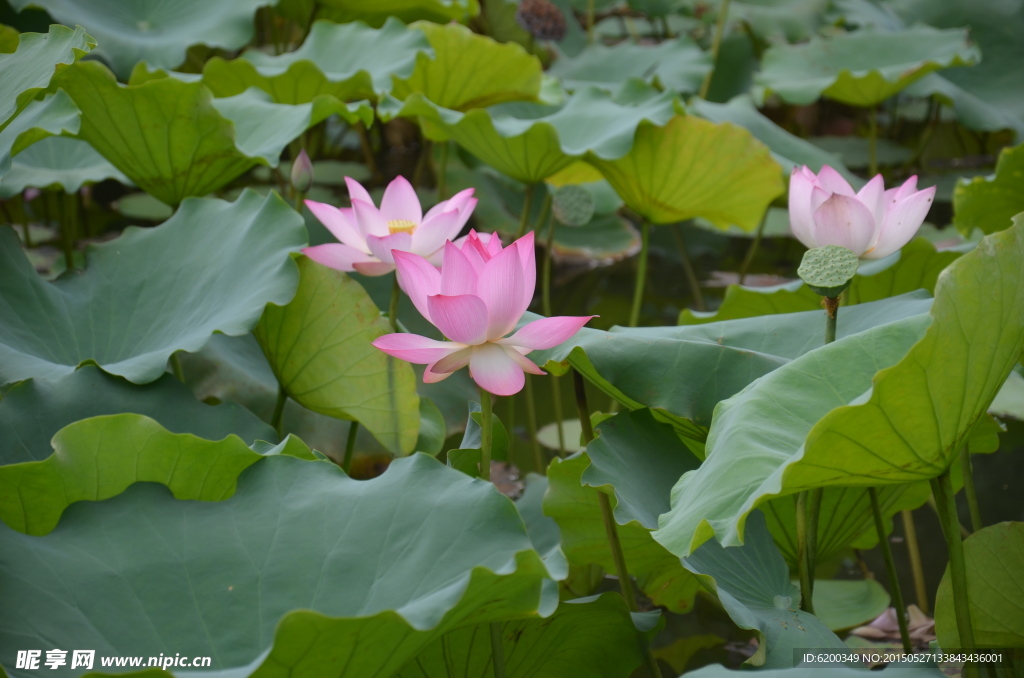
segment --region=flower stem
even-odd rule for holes
[[[683,267],[684,272],[693,295],[694,305],[698,311],[707,311],[706,306],[695,271],[686,249],[680,226],[677,224],[672,226],[673,234]]]
[[[447,170],[449,151],[450,146],[448,141],[441,142],[439,162],[437,173],[437,196],[439,202],[445,199],[447,187]]]
[[[837,324],[837,319],[840,299],[837,297],[832,298],[828,297],[823,297],[822,304],[826,313],[825,340],[825,344],[831,343],[836,340]]]
[[[492,435],[492,397],[488,391],[481,389],[481,450],[480,477],[490,483],[491,475]],[[506,674],[503,648],[501,636],[502,626],[501,622],[493,622],[489,624],[493,671],[495,678],[503,678]]]
[[[595,0],[587,0],[586,13],[587,28],[586,32],[587,34],[587,44],[592,44],[594,40],[595,10]]]
[[[346,475],[350,475],[352,461],[359,425],[359,421],[352,421],[348,432],[342,465],[342,468]]]
[[[364,161],[370,174],[377,177],[378,169],[372,145],[366,125],[359,121],[355,126],[359,138]]]
[[[391,329],[393,333],[399,332],[398,325],[398,308],[400,299],[401,291],[396,272],[394,276],[392,290],[389,307],[388,318]]]
[[[554,237],[556,226],[556,219],[550,219],[550,224],[548,230],[542,265],[542,282],[543,286],[542,295],[542,312],[547,317],[552,317],[553,313],[551,299],[551,283],[553,260],[553,255]],[[545,205],[550,205],[551,198],[550,195],[545,199]],[[539,224],[542,228],[543,223]]]
[[[559,446],[558,456],[564,456],[566,452],[565,436],[563,428],[563,411],[561,399],[560,378],[552,374],[548,376],[551,385],[553,408],[557,429],[557,438]]]
[[[905,606],[890,543],[885,530],[885,526],[876,488],[869,486],[868,491],[876,530],[886,569],[904,651],[909,654],[914,651],[910,640]]]
[[[714,67],[717,61],[724,32],[729,9],[730,0],[723,0],[719,8],[719,14],[716,21],[716,26],[711,49],[712,63],[712,69],[708,71],[700,87],[699,96],[702,99],[706,99],[710,86],[714,72]]]
[[[536,184],[528,184],[525,189],[524,198],[520,219],[519,229],[517,235],[517,239],[525,235],[529,222],[529,218],[532,208],[533,195]]]
[[[739,273],[738,284],[743,285],[751,265],[757,253],[762,240],[769,212],[766,208],[765,214],[759,225],[752,243],[748,250],[740,269]]]
[[[649,252],[649,224],[645,218],[641,224],[641,248],[638,262],[631,310],[629,318],[629,327],[637,327],[639,322],[647,273],[647,268]]]
[[[630,578],[608,494],[596,489],[602,517],[622,595],[629,611],[634,613],[639,610],[634,589]],[[578,371],[573,370],[574,385],[579,418],[581,424],[584,445],[588,445],[595,437],[590,418],[590,412],[583,377]],[[660,678],[661,674],[656,659],[648,647],[646,661],[652,678]]]
[[[800,609],[814,614],[813,599],[813,574],[810,568],[811,559],[808,552],[809,541],[808,536],[808,491],[797,493],[796,504],[797,559],[801,598]]]
[[[489,482],[491,477],[492,435],[492,401],[491,394],[482,388],[480,392],[481,398],[481,450],[480,477],[484,480]]]
[[[283,434],[282,422],[284,406],[287,400],[287,394],[283,385],[279,384],[279,388],[277,398],[271,420],[271,425],[275,430],[280,438]]]
[[[902,510],[901,515],[915,589],[916,603],[923,613],[929,615],[930,609],[922,560],[912,510]]]
[[[971,521],[971,528],[972,532],[978,532],[983,526],[975,486],[973,482],[973,474],[972,463],[967,445],[966,444],[961,448],[960,455],[961,460],[964,489],[969,509]]]
[[[878,173],[877,148],[878,127],[877,122],[877,106],[872,106],[869,112],[869,173],[872,178]]]
[[[78,206],[75,194],[69,193],[64,196],[63,213],[63,218],[61,226],[63,248],[65,259],[66,270],[71,271],[75,269],[74,256],[75,245],[77,226]]]
[[[534,380],[531,375],[527,375],[525,382],[525,388],[527,415],[527,427],[532,451],[535,470],[538,474],[544,474],[546,466],[544,456],[539,444],[537,434],[537,418],[533,385]]]
[[[947,544],[950,561],[949,565],[954,603],[955,616],[960,640],[960,649],[967,651],[975,649],[975,642],[968,600],[966,563],[950,472],[948,468],[938,477],[932,480],[932,487],[937,505],[940,521]],[[972,668],[969,663],[964,668]]]
[[[505,669],[505,661],[501,636],[502,632],[502,623],[493,621],[490,625],[490,637],[492,653],[493,674],[495,678],[505,678],[506,674]]]

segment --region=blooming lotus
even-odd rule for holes
[[[396,268],[392,250],[416,253],[439,265],[441,252],[445,242],[456,237],[469,218],[477,202],[471,188],[460,192],[451,198],[436,205],[424,214],[414,189],[404,177],[399,176],[387,186],[379,210],[363,186],[351,178],[346,177],[352,207],[340,208],[307,199],[304,203],[340,242],[307,247],[302,252],[318,263],[347,272],[355,271],[370,276],[385,275]]]
[[[551,348],[568,340],[593,316],[544,318],[528,323],[510,336],[532,300],[536,281],[533,232],[503,248],[497,235],[485,240],[472,231],[460,247],[451,242],[444,243],[440,272],[424,257],[401,251],[393,252],[399,282],[421,314],[440,330],[449,341],[440,341],[413,334],[399,333],[384,335],[372,344],[392,356],[415,364],[427,364],[423,380],[430,384],[444,379],[468,364],[471,376],[480,387],[495,395],[513,395],[524,387],[526,373],[544,374],[526,355],[532,350]]]
[[[790,181],[789,210],[792,233],[808,248],[836,245],[848,248],[863,259],[880,259],[897,251],[914,236],[927,214],[935,194],[935,187],[917,191],[917,177],[913,176],[897,188],[885,190],[882,175],[876,175],[857,193],[834,168],[825,165],[817,175],[807,167],[794,168]]]

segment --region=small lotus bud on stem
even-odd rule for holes
[[[290,178],[293,189],[297,194],[306,194],[312,186],[313,180],[313,167],[310,159],[305,150],[306,149],[302,149],[292,165]]]

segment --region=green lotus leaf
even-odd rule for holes
[[[1019,37],[1024,31],[1024,14],[1019,9],[994,1],[947,0],[943,2],[931,2],[927,0],[889,0],[885,5],[906,22],[920,22],[941,28],[970,27],[971,41],[978,45],[984,58],[978,65],[966,70],[957,69],[929,75],[909,87],[906,93],[921,97],[934,94],[955,108],[958,121],[974,129],[985,130],[1013,129],[1019,140],[1024,139],[1024,97],[1013,69],[1006,69],[1005,64],[1019,62],[1024,56],[1024,48]]]
[[[528,473],[525,478],[525,488],[522,494],[516,501],[516,507],[524,521],[529,536],[534,548],[542,557],[553,578],[560,582],[568,576],[568,564],[561,548],[561,536],[557,521],[543,513],[543,503],[549,487],[548,477],[533,473]]]
[[[847,647],[817,617],[799,609],[799,592],[791,582],[789,568],[774,543],[761,514],[754,511],[747,520],[747,538],[744,544],[727,548],[712,539],[681,560],[683,565],[701,580],[702,584],[715,593],[732,620],[741,628],[754,630],[759,636],[758,652],[746,662],[767,669],[794,667],[794,648],[822,648],[843,649]]]
[[[881,300],[921,289],[933,292],[938,278],[942,271],[963,254],[957,250],[939,250],[925,238],[919,237],[907,244],[892,261],[870,262],[863,264],[842,298],[844,304],[849,305]],[[800,280],[776,286],[759,288],[730,285],[727,289],[721,305],[717,311],[705,313],[684,309],[680,314],[679,323],[688,325],[783,313],[792,313],[820,308],[820,296],[810,290]],[[840,324],[845,320],[841,314]]]
[[[133,413],[150,417],[172,433],[187,433],[210,440],[221,440],[233,434],[250,444],[256,440],[277,441],[277,436],[273,429],[239,404],[228,402],[213,406],[199,402],[188,388],[169,374],[152,383],[140,386],[104,373],[96,367],[87,365],[70,374],[54,379],[33,379],[20,382],[7,391],[0,403],[0,465],[45,460],[51,453],[50,439],[62,428],[77,421],[102,415]]]
[[[17,49],[12,53],[0,54],[0,71],[5,74],[0,90],[0,131],[4,130],[15,116],[27,106],[41,91],[46,89],[55,73],[72,64],[95,47],[96,43],[80,25],[74,29],[58,25],[51,25],[48,34],[28,33],[21,34]]]
[[[878,545],[878,537],[867,487],[859,486],[824,487],[822,495],[816,553],[818,560],[823,562],[851,548],[870,549]],[[781,551],[794,572],[798,569],[795,495],[791,495],[770,500],[762,506],[770,529]],[[924,481],[905,484],[884,486],[876,489],[887,535],[891,530],[893,517],[901,511],[917,509],[925,504],[931,496],[930,484]],[[983,418],[972,430],[967,444],[970,454],[987,454],[999,449],[999,434],[1006,429],[990,416]],[[958,466],[953,469],[953,483],[957,491],[963,485]]]
[[[150,74],[137,70],[141,84],[119,85],[108,70],[97,62],[84,62],[62,72],[57,81],[83,113],[78,138],[85,140],[143,190],[173,206],[189,195],[203,195],[218,189],[258,163],[276,165],[281,149],[306,129],[335,112],[352,120],[368,115],[360,104],[351,108],[327,98],[296,106],[272,104],[255,89],[232,99],[215,99],[201,82],[185,82],[162,73]]]
[[[292,105],[273,103],[269,95],[257,88],[251,88],[245,92],[234,96],[215,99],[210,103],[225,118],[234,123],[237,149],[245,155],[272,167],[277,167],[283,148],[309,128],[335,114],[350,123],[361,122],[366,125],[372,124],[373,110],[366,101],[345,104],[330,96],[318,96],[308,103]]]
[[[698,91],[704,78],[711,67],[711,57],[691,40],[684,37],[674,40],[667,40],[656,45],[639,45],[627,42],[610,47],[599,44],[589,45],[576,56],[560,55],[548,72],[561,80],[562,85],[568,90],[573,91],[590,86],[597,87],[615,93],[629,80],[636,79],[652,84],[657,87],[682,93],[694,93]]]
[[[658,420],[671,423],[680,435],[692,441],[703,442],[715,408],[719,402],[739,392],[753,381],[824,344],[823,315],[820,311],[743,319],[697,326],[626,328],[617,327],[607,331],[584,328],[572,340],[552,349],[531,353],[531,359],[555,374],[565,373],[570,365],[579,370],[597,387],[629,409],[650,407]],[[907,317],[926,313],[932,301],[922,292],[871,304],[864,304],[845,309],[838,325],[839,336],[848,336]],[[664,379],[667,373],[687,375],[679,379]],[[640,353],[646,357],[642,362],[635,359]]]
[[[0,178],[11,168],[12,157],[38,141],[52,135],[57,135],[63,132],[76,133],[80,125],[80,112],[66,92],[59,91],[38,101],[33,101],[5,128],[0,133]]]
[[[376,100],[380,93],[391,91],[393,77],[405,77],[413,72],[419,53],[429,54],[432,48],[422,32],[409,29],[398,20],[390,19],[378,30],[361,23],[337,24],[327,21],[315,21],[305,42],[297,50],[275,56],[256,50],[247,50],[240,58],[229,60],[214,56],[204,67],[202,80],[217,97],[238,95],[252,86],[270,93],[276,102],[284,104],[302,104],[311,102],[319,96],[329,95],[340,101],[364,99]]]
[[[406,23],[422,19],[443,23],[458,21],[477,14],[480,8],[478,0],[280,0],[275,9],[280,13],[303,25],[307,24],[312,16],[340,23],[359,21],[375,26],[382,26],[390,17],[395,17]]]
[[[768,43],[788,42],[800,42],[814,36],[822,24],[830,4],[827,0],[746,0],[731,3],[729,7],[730,20],[742,23],[744,28]]]
[[[549,487],[544,499],[544,514],[554,519],[561,533],[561,549],[570,564],[580,566],[595,564],[607,571],[614,571],[614,565],[597,495],[601,491],[584,484],[583,475],[591,466],[591,461],[585,452],[565,459],[555,459],[548,468]],[[684,612],[692,609],[699,586],[694,577],[680,565],[680,560],[653,540],[650,530],[634,520],[618,526],[618,531],[628,571],[635,577],[639,588],[656,604],[677,612]],[[613,493],[610,500],[614,507],[617,499]]]
[[[639,124],[645,120],[662,125],[673,115],[673,95],[667,93],[625,102],[593,87],[578,92],[562,107],[523,103],[504,104],[488,109],[472,110],[466,113],[440,108],[419,94],[413,93],[403,102],[386,98],[378,111],[384,121],[393,117],[419,117],[427,135],[438,140],[451,139],[480,159],[506,175],[527,184],[537,183],[566,167],[585,154],[598,158],[619,158],[629,151]]]
[[[530,619],[504,622],[501,631],[505,662],[505,675],[511,678],[560,678],[571,674],[596,678],[618,678],[628,675],[644,661],[644,647],[657,625],[659,612],[630,614],[622,597],[615,593],[605,593],[599,596],[567,601],[548,619]],[[455,676],[486,676],[491,672],[491,653],[489,643],[482,640],[488,637],[489,629],[479,625],[462,627],[449,633],[426,649],[397,674],[397,678],[449,678]]]
[[[65,137],[50,137],[41,140],[25,149],[13,160],[11,170],[0,179],[0,199],[11,197],[30,187],[43,188],[59,188],[68,193],[76,193],[83,185],[95,183],[107,179],[114,179],[124,184],[131,184],[129,179],[84,141]]]
[[[70,424],[57,432],[52,439],[54,454],[45,459],[0,466],[0,519],[13,529],[31,535],[45,535],[54,530],[67,506],[80,501],[98,501],[119,495],[135,482],[158,482],[168,487],[177,499],[219,501],[233,495],[239,473],[263,457],[233,434],[216,443],[190,434],[173,434],[150,418],[140,414],[114,414],[98,416]],[[291,440],[273,449],[277,452],[298,445],[301,457],[315,458],[304,445]]]
[[[358,421],[370,431],[385,448],[396,454],[410,453],[416,444],[419,425],[419,397],[416,392],[416,379],[410,364],[389,357],[371,345],[372,341],[392,330],[363,288],[349,276],[302,257],[299,261],[299,286],[294,298],[286,305],[268,305],[255,333],[279,382],[289,396],[308,409],[333,417]]]
[[[20,34],[18,30],[10,26],[0,24],[0,54],[7,54],[14,53],[18,48],[20,41]]]
[[[995,175],[989,178],[977,177],[959,182],[954,190],[954,223],[962,233],[968,234],[979,227],[984,233],[989,234],[1008,228],[1012,222],[1012,218],[1024,211],[1024,145],[1004,149],[1000,154]]]
[[[1024,349],[1024,273],[1019,264],[1024,254],[1024,225],[1019,218],[1016,226],[986,238],[975,249],[952,264],[940,277],[929,316],[908,317],[840,340],[805,355],[757,381],[717,408],[707,446],[707,461],[698,470],[682,478],[674,491],[672,512],[663,516],[655,537],[671,551],[684,556],[713,535],[726,546],[742,542],[745,516],[768,499],[816,487],[897,485],[927,480],[944,472],[968,440]],[[982,296],[992,303],[977,304]]]
[[[32,377],[54,378],[73,372],[82,362],[93,361],[106,371],[137,383],[153,382],[164,373],[169,356],[177,350],[198,351],[214,331],[239,335],[254,327],[267,302],[286,303],[295,292],[298,275],[289,254],[305,244],[305,232],[300,217],[276,195],[265,199],[247,190],[234,204],[211,199],[187,199],[171,219],[154,229],[128,229],[119,239],[88,247],[86,271],[47,283],[34,272],[11,229],[0,229],[0,310],[5,320],[0,326],[0,384]]]
[[[267,4],[266,0],[224,0],[214,3],[203,0],[184,0],[168,3],[153,0],[125,3],[114,0],[12,0],[11,5],[19,11],[30,5],[44,9],[58,22],[70,25],[80,24],[94,36],[100,45],[94,52],[101,56],[123,80],[140,60],[161,68],[175,68],[185,60],[187,47],[196,43],[233,50],[242,47],[252,39],[254,14],[259,6]]]
[[[1018,371],[1014,371],[1010,375],[993,402],[989,409],[990,413],[1002,417],[1011,417],[1024,421],[1024,376]]]
[[[846,167],[839,156],[824,151],[813,144],[784,130],[758,111],[748,96],[741,95],[723,104],[719,104],[695,98],[688,103],[688,108],[694,113],[715,123],[728,122],[745,128],[757,139],[769,147],[773,158],[781,167],[787,178],[792,168],[798,165],[806,165],[816,172],[820,171],[821,167],[827,165],[838,171],[848,180],[856,184],[861,182]]]
[[[652,223],[672,223],[700,216],[722,229],[734,224],[748,231],[756,228],[772,200],[784,192],[780,167],[772,158],[767,148],[746,130],[728,123],[716,124],[693,115],[678,115],[661,127],[649,124],[640,124],[632,148],[623,156],[611,160],[590,153],[586,160],[598,169],[630,208]]]
[[[969,40],[966,29],[939,30],[928,26],[917,26],[898,32],[862,30],[826,38],[815,38],[803,45],[775,45],[765,52],[762,71],[755,77],[755,81],[787,102],[802,105],[814,103],[821,95],[854,106],[875,106],[904,89],[913,82],[938,69],[971,65],[980,60],[980,52]]]
[[[876,579],[854,580],[819,580],[814,583],[814,608],[819,619],[830,629],[836,631],[852,628],[871,621],[880,615],[890,606],[890,596]]]
[[[446,468],[423,454],[395,461],[382,476],[368,481],[353,481],[331,464],[277,455],[258,460],[238,478],[235,495],[218,502],[178,501],[163,487],[139,483],[113,499],[69,507],[56,530],[44,537],[27,536],[0,526],[0,581],[20,594],[5,596],[0,606],[0,650],[6,655],[27,644],[96,648],[98,655],[122,654],[212,656],[214,670],[245,666],[245,675],[393,675],[444,634],[462,626],[550,615],[556,602],[542,592],[548,576],[512,503],[487,484]]]
[[[1024,646],[1024,522],[1001,522],[981,529],[967,538],[963,545],[966,564],[969,607],[976,647],[997,648],[1018,648]],[[950,571],[947,567],[936,596],[935,611],[936,631],[941,648],[963,648],[956,620]]]
[[[393,95],[401,100],[416,92],[420,93],[439,107],[462,111],[513,101],[537,99],[541,88],[542,66],[539,60],[517,43],[499,43],[489,37],[476,34],[464,26],[452,23],[443,26],[428,22],[419,22],[413,26],[425,34],[433,51],[433,59],[428,53],[420,53],[417,57],[416,68],[408,78],[395,78]]]

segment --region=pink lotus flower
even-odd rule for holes
[[[424,215],[415,190],[405,178],[399,176],[386,187],[379,210],[363,186],[351,178],[346,177],[352,208],[339,208],[307,199],[306,205],[340,242],[307,247],[302,252],[318,263],[346,272],[354,271],[371,276],[383,275],[395,269],[394,250],[418,254],[439,265],[443,243],[457,236],[469,218],[477,202],[471,188],[460,192],[451,198],[436,205]]]
[[[898,188],[885,190],[882,175],[876,175],[857,193],[834,168],[825,165],[817,175],[807,167],[795,168],[790,179],[789,210],[792,233],[808,248],[836,245],[846,247],[863,259],[880,259],[897,251],[914,236],[927,214],[935,194],[935,187],[917,191],[917,176],[911,177]]]
[[[524,388],[525,372],[544,374],[526,355],[532,350],[551,348],[566,341],[594,316],[544,318],[528,323],[509,337],[533,298],[536,278],[533,232],[503,249],[499,237],[493,236],[485,241],[472,231],[460,248],[451,242],[445,242],[440,272],[423,257],[401,251],[394,252],[399,282],[422,315],[438,328],[449,341],[440,341],[413,334],[399,333],[382,336],[373,342],[374,346],[394,357],[416,364],[427,364],[423,380],[430,384],[444,379],[468,364],[471,376],[480,387],[495,395],[512,395]]]

